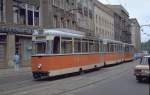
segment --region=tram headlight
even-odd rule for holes
[[[42,67],[42,64],[38,64],[37,67],[39,69],[43,68]]]

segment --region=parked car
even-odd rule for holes
[[[136,60],[142,58],[143,57],[143,53],[135,53],[134,56],[135,61]]]
[[[150,67],[149,69],[150,61],[150,55],[148,56],[144,56],[141,60],[140,64],[137,65],[134,70],[134,75],[135,75],[137,80],[140,82],[146,79],[148,80],[150,77]]]

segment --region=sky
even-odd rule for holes
[[[129,13],[130,18],[137,18],[138,21],[140,25],[145,25],[150,24],[150,0],[98,0],[104,4],[119,4],[119,5],[121,4]],[[142,27],[143,32],[141,32],[141,41],[144,42],[148,41],[150,38],[150,27]]]

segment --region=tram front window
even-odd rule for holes
[[[38,43],[34,43],[33,46],[33,53],[36,54],[45,54],[46,52],[46,45],[47,47],[46,42],[36,42]]]

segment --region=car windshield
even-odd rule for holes
[[[142,57],[141,64],[146,64],[147,66],[148,62],[148,58],[150,58],[150,57],[144,57],[143,59]]]

